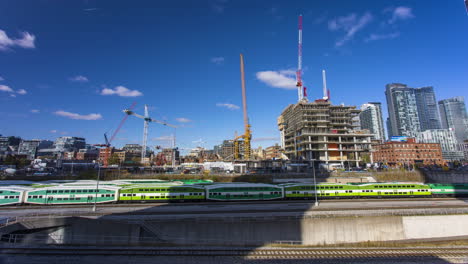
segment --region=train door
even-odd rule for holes
[[[259,193],[259,197],[261,201],[262,199],[263,201],[264,195],[263,193]]]

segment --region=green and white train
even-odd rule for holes
[[[98,186],[95,181],[75,181],[69,182],[61,181],[38,183],[21,183],[21,185],[0,185],[0,205],[29,204],[53,205],[102,203],[160,202],[215,201],[251,201],[293,199],[315,199],[315,195],[320,199],[386,198],[443,197],[461,197],[468,196],[468,184],[434,184],[412,183],[400,183],[396,182],[386,183],[338,184],[325,183],[316,185],[298,183],[274,184],[252,183],[215,183],[204,181],[170,181],[148,180],[119,180],[121,181],[100,182]]]

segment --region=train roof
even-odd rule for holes
[[[154,183],[156,184],[134,184],[118,186],[123,189],[146,188],[144,189],[153,188],[159,188],[163,187],[176,188],[198,188],[202,189],[204,188],[203,186],[193,185],[188,185],[190,184],[185,185],[173,184],[168,183],[164,184],[158,184]]]
[[[274,184],[256,183],[216,183],[212,185],[206,185],[206,189],[222,188],[227,187],[237,187],[235,188],[244,187],[281,187],[279,186]]]

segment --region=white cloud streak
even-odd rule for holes
[[[232,110],[236,110],[240,108],[240,107],[234,104],[228,103],[217,103],[216,106],[221,107],[228,108],[226,109]]]
[[[213,57],[212,59],[211,57],[211,62],[215,64],[219,65],[224,63],[225,59],[224,57]]]
[[[283,70],[279,71],[265,71],[257,72],[256,75],[257,79],[272,87],[290,90],[296,89],[295,71],[291,70]]]
[[[344,45],[347,42],[353,39],[356,33],[363,29],[367,25],[373,20],[373,16],[368,12],[359,17],[354,13],[350,14],[347,16],[339,17],[328,22],[328,27],[330,31],[336,31],[340,30],[345,32],[345,35],[335,43],[335,47],[339,47]]]
[[[27,91],[23,89],[19,89],[17,92],[18,94],[23,95],[27,94]]]
[[[5,31],[1,30],[0,31],[0,50],[9,50],[14,47],[18,47],[30,49],[35,48],[35,36],[27,32],[21,32],[21,37],[16,39],[9,38]]]
[[[102,115],[101,114],[93,113],[87,115],[83,115],[75,113],[60,110],[55,112],[54,113],[54,114],[59,116],[66,117],[71,119],[80,120],[98,120],[102,119]]]
[[[400,36],[400,33],[398,32],[393,32],[395,33],[385,34],[371,34],[367,39],[366,37],[365,42],[369,42],[374,41],[388,39],[394,39]]]
[[[118,86],[113,89],[108,88],[104,88],[101,92],[101,95],[117,95],[123,97],[136,97],[141,96],[144,94],[137,90],[131,90],[123,86]]]
[[[181,117],[175,119],[177,120],[177,121],[181,123],[188,123],[193,121],[187,118]]]
[[[33,109],[29,111],[32,113],[40,113],[40,110],[36,109]]]
[[[253,142],[268,141],[278,141],[279,139],[279,137],[260,137],[256,138],[253,138],[252,140]]]
[[[23,89],[20,89],[16,91],[14,90],[10,87],[6,85],[0,85],[0,91],[2,92],[6,92],[10,93],[10,97],[16,97],[15,93],[22,95],[28,94],[27,93],[27,91]]]
[[[390,20],[388,22],[389,24],[393,24],[398,21],[401,20],[406,20],[414,18],[414,16],[412,12],[412,8],[403,6],[401,6],[394,8],[390,8],[386,9],[387,11],[392,12],[392,16]]]
[[[75,82],[87,82],[89,81],[87,77],[81,75],[77,75],[79,76],[76,76],[69,78],[70,81]]]
[[[0,91],[4,92],[8,92],[12,93],[15,91],[12,89],[8,86],[4,85],[0,85]]]

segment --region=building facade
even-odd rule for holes
[[[464,98],[460,96],[442,100],[438,102],[442,125],[444,129],[453,128],[456,136],[457,140],[461,143],[468,139],[468,116],[464,99]]]
[[[452,162],[457,161],[461,161],[464,159],[464,155],[463,151],[459,149],[459,145],[457,140],[453,129],[431,129],[429,130],[423,131],[418,134],[416,138],[417,142],[422,143],[436,143],[440,144],[444,160]]]
[[[367,129],[373,135],[373,139],[383,141],[385,140],[384,128],[383,121],[381,103],[379,102],[370,102],[361,106],[361,113],[359,114],[360,124],[361,129]]]
[[[394,83],[390,84],[387,84],[385,92],[388,109],[389,120],[388,125],[390,125],[388,129],[389,133],[388,137],[397,136],[403,136],[414,137],[420,130],[420,124],[415,92],[413,88],[409,88],[407,85],[398,83]]]
[[[373,161],[391,166],[398,166],[419,164],[424,165],[442,165],[445,163],[443,159],[440,144],[436,143],[416,143],[415,138],[408,138],[408,142],[388,142],[381,144],[375,145],[373,151]]]
[[[40,145],[41,140],[35,139],[31,140],[22,140],[19,145],[18,151],[18,155],[26,155],[27,159],[31,160],[35,159],[39,145]]]
[[[60,137],[55,140],[54,145],[55,149],[57,149],[57,151],[62,152],[79,151],[79,149],[87,148],[86,147],[86,142],[84,138],[78,137]]]
[[[439,112],[437,107],[437,103],[433,87],[423,87],[421,88],[416,88],[414,89],[420,124],[421,131],[432,129],[440,129],[441,125],[439,116]]]
[[[281,148],[277,143],[276,145],[268,147],[265,150],[265,155],[264,159],[270,160],[275,159],[281,159]]]
[[[318,100],[313,102],[301,102],[287,106],[278,119],[283,123],[278,123],[278,127],[280,131],[281,141],[284,142],[284,153],[290,160],[299,161],[310,161],[315,160],[329,168],[338,165],[358,166],[361,161],[361,153],[370,151],[372,134],[354,130],[353,123],[353,119],[361,112],[355,106],[333,105],[328,101]]]

